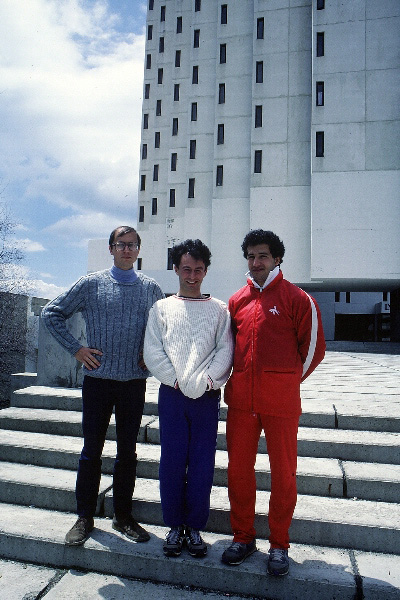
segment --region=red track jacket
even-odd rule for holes
[[[300,383],[314,370],[324,357],[326,347],[319,308],[315,301],[303,290],[284,279],[280,271],[273,281],[262,292],[254,286],[250,278],[245,286],[233,295],[229,301],[229,310],[231,315],[233,331],[236,336],[233,371],[225,387],[224,399],[228,406],[235,408],[273,416],[288,417],[298,416],[301,412]]]

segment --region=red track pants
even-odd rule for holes
[[[231,524],[234,535],[234,541],[248,543],[257,535],[254,526],[256,494],[255,464],[259,439],[263,429],[267,443],[271,473],[271,490],[268,519],[270,532],[269,540],[272,547],[289,548],[289,529],[297,499],[296,475],[297,463],[297,443],[298,417],[283,418],[253,413],[228,407],[227,426],[227,442],[229,459],[228,472],[228,487],[231,510]]]

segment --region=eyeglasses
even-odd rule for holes
[[[130,250],[135,250],[139,249],[139,247],[137,243],[131,242],[126,243],[121,241],[119,241],[110,245],[113,247],[115,247],[117,251],[124,251],[126,247]]]

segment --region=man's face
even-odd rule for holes
[[[114,259],[114,265],[119,268],[125,270],[131,269],[138,256],[139,252],[137,248],[137,234],[133,232],[128,233],[118,237],[118,230],[115,235],[113,245],[109,247],[110,253]],[[126,244],[124,249],[119,249],[115,244],[123,242],[124,244],[133,243],[133,247],[130,249]]]
[[[200,288],[203,280],[207,272],[207,270],[203,261],[195,259],[189,254],[182,255],[179,267],[174,266],[174,269],[179,278],[179,295],[188,297],[197,298],[201,296]]]
[[[257,244],[256,246],[247,246],[247,258],[249,270],[254,280],[261,286],[264,284],[269,274],[280,262],[280,257],[272,257],[268,244]]]

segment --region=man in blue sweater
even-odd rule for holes
[[[122,533],[135,542],[149,541],[149,534],[132,517],[132,499],[136,475],[136,442],[144,407],[146,379],[150,374],[143,361],[144,334],[149,311],[154,302],[164,297],[158,283],[141,273],[136,273],[133,267],[140,249],[140,237],[132,227],[120,226],[111,233],[109,241],[109,250],[114,262],[112,268],[82,277],[66,292],[47,304],[42,311],[42,317],[47,328],[57,341],[83,365],[84,377],[82,389],[82,424],[84,443],[79,462],[76,486],[76,496],[78,520],[66,535],[65,543],[70,546],[82,545],[94,528],[94,518],[101,475],[101,457],[108,425],[114,408],[115,412],[117,439],[117,449],[113,477],[113,501],[114,509],[113,528]],[[69,333],[65,320],[80,311],[86,323],[87,347],[82,345]]]

